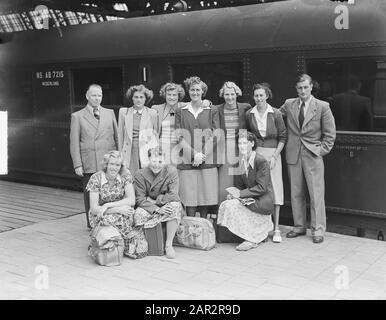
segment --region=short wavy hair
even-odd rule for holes
[[[228,81],[224,83],[222,87],[219,91],[219,97],[223,98],[224,96],[224,92],[225,88],[232,89],[234,89],[235,92],[237,97],[240,96],[242,96],[242,92],[240,88],[233,82],[229,81]]]
[[[187,92],[188,91],[189,91],[191,86],[194,85],[199,84],[201,87],[203,91],[203,93],[202,97],[205,97],[208,90],[208,87],[206,83],[201,80],[198,76],[193,76],[184,80],[184,84]]]
[[[178,101],[182,101],[185,96],[185,91],[183,87],[179,84],[168,82],[161,86],[159,93],[160,97],[161,97],[166,100],[166,94],[168,91],[177,90],[178,94]]]
[[[144,94],[146,99],[145,104],[149,103],[153,98],[154,95],[152,90],[151,90],[147,88],[143,85],[142,84],[140,85],[135,85],[128,88],[130,89],[127,90],[125,95],[127,99],[131,101],[133,96],[135,92],[140,92]]]
[[[298,75],[296,79],[296,83],[295,86],[300,82],[307,81],[307,79],[312,86],[314,83],[312,77],[310,75],[303,73],[305,74],[302,74]]]
[[[119,159],[121,163],[121,167],[119,173],[121,176],[125,176],[131,173],[129,171],[127,168],[127,165],[125,164],[122,152],[116,150],[112,150],[105,154],[103,158],[102,171],[107,172],[107,167],[109,162],[112,158],[115,159]]]
[[[267,96],[267,98],[271,99],[273,96],[272,92],[270,88],[270,84],[268,83],[257,83],[256,85],[255,83],[252,89],[252,98],[253,98],[255,90],[262,89],[264,90]]]
[[[156,156],[165,157],[165,153],[161,147],[159,146],[158,146],[148,149],[148,157],[150,158],[152,156]]]
[[[236,137],[236,143],[238,144],[240,139],[246,138],[248,142],[249,141],[254,143],[253,144],[252,150],[254,151],[257,149],[258,145],[258,140],[255,134],[245,129],[240,129],[239,132]]]

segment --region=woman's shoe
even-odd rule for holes
[[[281,233],[280,235],[280,230],[275,230],[274,233],[272,241],[276,243],[280,243],[282,240]]]
[[[174,248],[171,246],[168,246],[166,247],[165,248],[166,257],[170,259],[171,259],[175,258],[176,254]]]
[[[243,242],[235,248],[237,249],[235,250],[242,251],[247,251],[253,248],[256,248],[258,245],[259,244],[255,243],[249,241],[245,241]]]

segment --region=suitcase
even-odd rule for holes
[[[148,243],[148,255],[151,256],[161,256],[165,254],[164,250],[165,248],[166,233],[166,229],[164,227],[164,223],[160,223],[155,226],[156,227],[150,228],[146,228],[144,229],[145,237]]]
[[[217,243],[241,243],[245,240],[236,235],[229,231],[229,229],[223,226],[217,224],[217,217],[216,215],[212,215],[213,223],[215,230]]]

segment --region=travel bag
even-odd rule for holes
[[[158,223],[155,227],[151,228],[144,228],[145,237],[148,243],[148,255],[151,256],[161,256],[165,254],[164,249],[165,251],[165,245],[164,247],[166,235],[164,234],[166,230],[163,226],[163,223]]]
[[[122,261],[124,249],[124,241],[118,230],[114,227],[110,225],[104,225],[98,224],[91,232],[91,242],[88,249],[88,253],[97,264],[105,266],[113,266],[120,265]]]
[[[181,246],[198,249],[205,250],[209,250],[215,247],[216,242],[215,237],[215,232],[212,223],[206,219],[198,217],[185,216],[181,220],[174,238],[174,244]]]

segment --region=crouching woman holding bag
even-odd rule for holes
[[[271,220],[271,215],[274,210],[274,198],[270,174],[270,166],[263,156],[256,153],[257,143],[256,136],[252,133],[241,130],[238,140],[239,151],[240,155],[239,166],[240,174],[234,177],[234,188],[228,188],[228,199],[221,203],[218,214],[218,224],[226,227],[233,233],[246,240],[236,247],[236,250],[246,251],[256,247],[261,242],[267,238],[268,234],[273,228],[273,224]]]
[[[111,151],[104,156],[104,165],[102,170],[92,175],[87,185],[87,189],[90,193],[90,223],[92,227],[92,232],[97,226],[104,225],[110,225],[115,227],[119,232],[124,240],[124,254],[135,259],[147,256],[148,245],[144,235],[142,226],[145,219],[140,213],[134,214],[135,197],[132,176],[123,163],[123,157],[121,152],[117,151]]]

